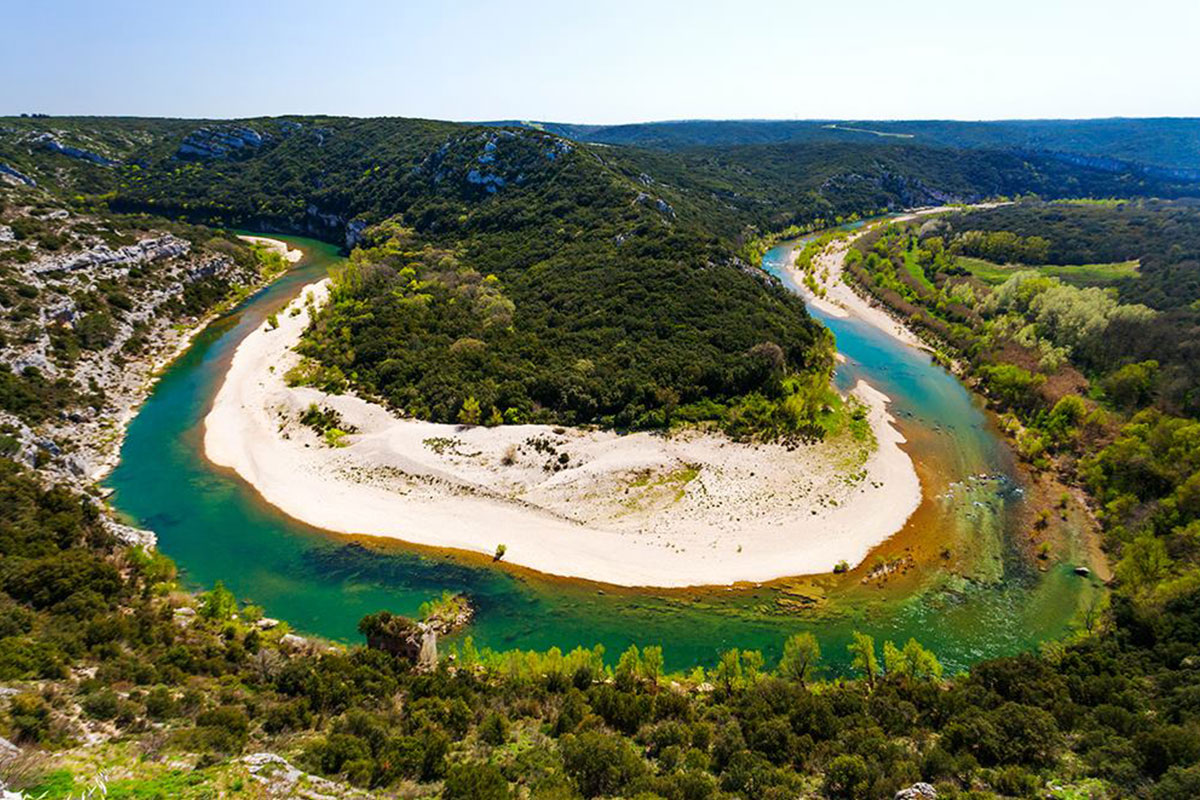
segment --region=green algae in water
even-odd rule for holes
[[[893,399],[892,412],[906,423],[934,430],[940,458],[960,481],[982,473],[1002,478],[973,484],[970,494],[990,509],[973,517],[958,499],[949,510],[980,569],[967,576],[932,574],[904,598],[883,589],[876,600],[869,589],[840,596],[812,611],[791,611],[779,602],[786,587],[655,591],[635,591],[529,575],[381,540],[330,534],[293,521],[265,503],[233,473],[213,466],[202,455],[202,423],[236,346],[245,335],[340,260],[335,246],[296,237],[280,237],[306,250],[303,262],[212,325],[166,373],[129,429],[120,464],[109,479],[117,509],[137,524],[156,530],[162,550],[180,565],[184,581],[195,588],[222,580],[240,597],[252,600],[297,629],[345,641],[355,641],[358,618],[383,607],[407,615],[446,589],[467,592],[478,611],[470,632],[480,647],[538,649],[604,645],[611,658],[630,644],[662,644],[668,670],[714,663],[719,652],[732,647],[763,650],[769,661],[777,658],[786,636],[811,629],[820,639],[831,672],[847,669],[846,646],[854,629],[869,632],[879,640],[916,638],[934,650],[951,672],[985,657],[1016,652],[1065,633],[1090,586],[1062,564],[1043,574],[1029,568],[1009,544],[1023,497],[1015,491],[1012,460],[970,395],[955,379],[922,354],[855,320],[821,319],[833,329],[847,362],[839,367],[836,383],[845,390],[863,377]],[[787,247],[768,252],[763,267],[780,275]]]

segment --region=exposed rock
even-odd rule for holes
[[[0,176],[4,176],[6,179],[36,188],[37,184],[35,180],[23,174],[6,163],[0,162]]]
[[[358,245],[362,240],[362,234],[367,226],[367,222],[363,220],[352,220],[346,224],[345,243],[347,249],[352,249]]]
[[[894,800],[934,800],[938,797],[936,789],[932,785],[922,782],[914,783],[910,788],[899,790],[894,796]]]
[[[253,151],[261,147],[266,140],[264,136],[251,128],[240,126],[202,128],[192,132],[186,136],[176,152],[175,157],[182,159],[190,158],[199,159],[222,159],[239,152],[248,150]]]
[[[267,617],[263,617],[253,624],[260,630],[269,630],[275,628],[280,624],[280,620]]]
[[[280,638],[280,645],[286,648],[297,650],[307,648],[309,644],[308,640],[295,634],[287,633]]]
[[[437,638],[437,631],[426,625],[422,634],[421,644],[418,655],[417,663],[420,668],[427,669],[432,669],[436,667],[438,661]]]
[[[366,637],[369,648],[380,650],[414,662],[419,667],[429,669],[437,667],[437,640],[439,635],[448,635],[466,626],[473,616],[473,609],[461,594],[454,598],[456,602],[449,604],[423,621],[419,622],[385,611],[365,617],[360,628]]]
[[[269,797],[290,798],[300,797],[309,800],[321,800],[334,797],[356,797],[365,796],[364,792],[306,772],[296,767],[277,754],[261,752],[244,756],[241,760],[246,766],[253,780],[261,784]]]
[[[5,738],[0,736],[0,763],[4,762],[20,753],[20,748]]]
[[[494,193],[507,184],[503,177],[492,173],[485,174],[476,169],[473,169],[468,172],[466,179],[468,183],[484,186],[489,193]]]
[[[636,203],[647,205],[652,201],[655,209],[665,216],[675,218],[676,214],[672,206],[661,198],[654,198],[646,192],[638,192],[635,198]]]
[[[975,195],[961,196],[929,186],[919,179],[884,171],[877,175],[865,175],[857,173],[844,173],[832,176],[823,183],[820,190],[823,195],[827,192],[835,194],[846,192],[863,191],[865,187],[886,192],[897,198],[890,206],[896,208],[945,204],[957,202],[970,202],[981,198]]]
[[[1090,569],[1085,566],[1078,566],[1074,568],[1074,574],[1083,577],[1089,577],[1091,573]]]
[[[1112,173],[1131,172],[1157,178],[1163,178],[1172,180],[1193,181],[1200,180],[1200,169],[1151,165],[1110,157],[1077,153],[1035,149],[1017,149],[1018,154],[1027,155],[1044,156],[1060,162]]]
[[[52,151],[74,158],[87,161],[102,166],[115,166],[117,162],[97,153],[61,143],[54,134],[47,132],[36,137],[33,141]]]
[[[187,255],[191,246],[189,241],[171,235],[144,239],[136,243],[113,250],[103,243],[79,253],[42,258],[27,267],[25,271],[31,274],[40,274],[58,271],[71,271],[85,268],[127,266]]]
[[[138,528],[119,523],[105,516],[104,523],[109,533],[124,544],[134,547],[142,547],[148,550],[155,548],[157,541],[156,534],[152,531]]]

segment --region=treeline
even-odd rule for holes
[[[1049,255],[1049,241],[1041,236],[1021,237],[1009,231],[997,231],[991,232],[968,230],[957,236],[952,243],[954,251],[963,255],[979,257],[1001,264],[1014,263],[1035,265],[1046,263]]]
[[[947,242],[957,242],[974,231],[1025,238],[1040,238],[1047,242],[1045,254],[1014,252],[1008,260],[1025,264],[1074,265],[1138,260],[1140,276],[1118,285],[1122,301],[1138,302],[1163,310],[1186,307],[1200,299],[1200,204],[1193,200],[1142,200],[1125,202],[1083,203],[1057,203],[1023,202],[1009,206],[950,215],[944,219],[950,231]],[[1006,260],[976,252],[963,252],[992,260]]]

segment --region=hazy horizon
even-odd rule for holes
[[[1115,115],[1084,117],[1016,117],[992,118],[914,117],[873,118],[859,117],[779,118],[761,117],[727,118],[713,117],[632,120],[609,122],[598,122],[564,119],[505,117],[482,119],[455,119],[394,114],[339,114],[320,112],[286,112],[237,116],[160,115],[152,114],[102,114],[50,113],[35,111],[24,111],[13,113],[0,113],[0,118],[42,118],[83,119],[87,118],[183,120],[192,121],[229,121],[294,117],[320,117],[354,119],[420,119],[461,124],[490,125],[509,122],[524,124],[560,124],[584,127],[611,127],[702,122],[713,123],[853,123],[857,122],[870,123],[979,123],[1093,122],[1111,120],[1153,121],[1158,120],[1200,120],[1200,114],[1188,116],[1170,115]]]
[[[133,0],[96,4],[76,0],[49,0],[8,9],[9,38],[0,53],[0,114],[43,113],[59,116],[108,116],[219,119],[316,113],[360,117],[396,116],[458,121],[531,120],[600,125],[697,120],[743,121],[922,120],[985,121],[1200,117],[1200,95],[1194,88],[1191,33],[1200,28],[1200,4],[1167,0],[1125,3],[1012,2],[998,9],[934,0],[919,11],[878,0],[860,0],[851,16],[841,9],[773,0],[708,4],[616,2],[564,10],[530,2],[498,7],[475,0],[445,3],[350,0],[332,17],[327,5],[308,0],[250,5],[214,0],[201,16],[184,7]]]

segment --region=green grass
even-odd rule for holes
[[[990,285],[998,285],[1004,282],[1014,273],[1021,270],[1036,270],[1046,275],[1058,278],[1064,282],[1078,287],[1105,286],[1114,284],[1122,280],[1139,277],[1138,267],[1139,263],[1135,260],[1115,263],[1074,265],[1067,266],[1053,265],[1028,266],[1024,265],[1001,265],[978,258],[959,256],[956,263],[984,282]]]
[[[918,283],[931,291],[935,291],[935,288],[926,276],[923,267],[916,261],[916,249],[905,250],[904,265],[907,271]]]

